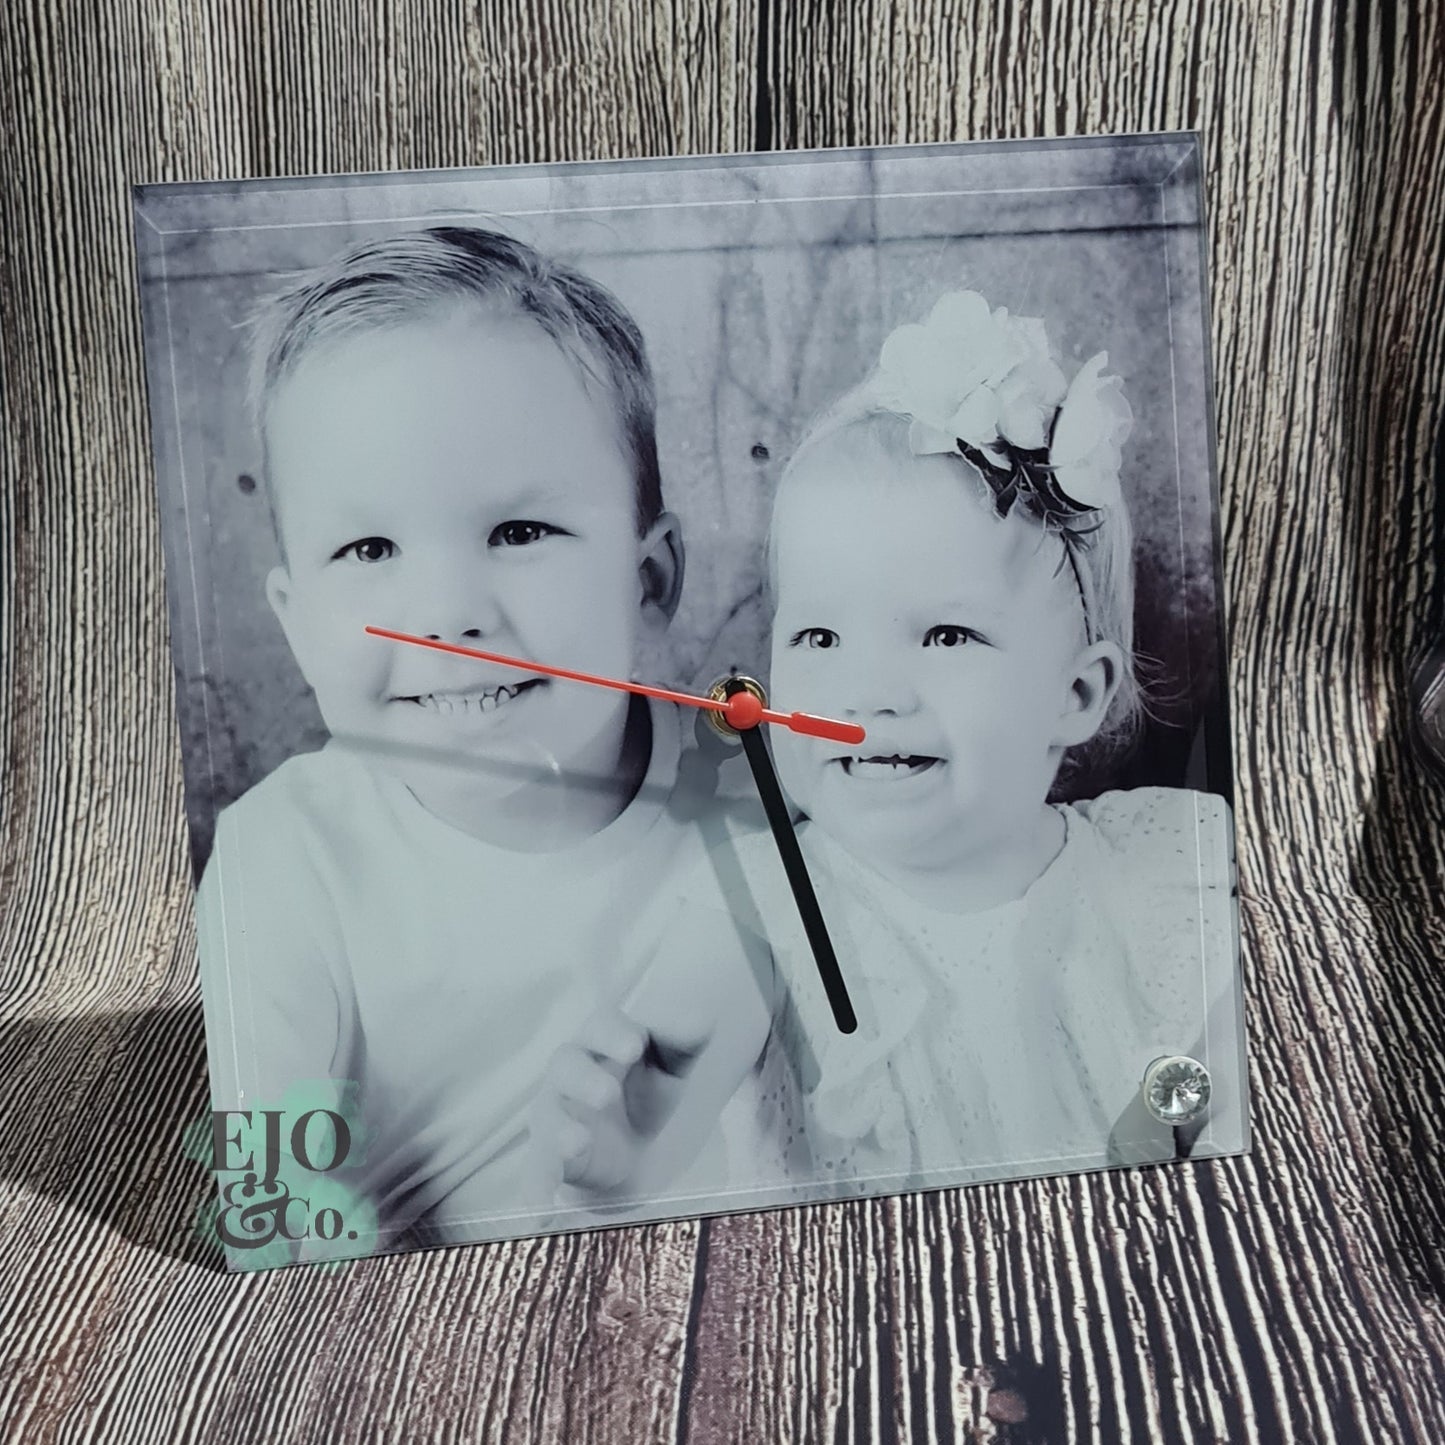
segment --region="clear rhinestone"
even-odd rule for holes
[[[1144,1102],[1151,1115],[1162,1122],[1171,1125],[1187,1124],[1201,1117],[1208,1107],[1212,1090],[1210,1074],[1200,1062],[1187,1056],[1172,1056],[1158,1059],[1151,1063],[1145,1073],[1142,1086]]]

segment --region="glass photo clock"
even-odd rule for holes
[[[141,187],[134,207],[215,1126],[216,1232],[235,1269],[1239,1153],[1248,1139],[1198,143],[1165,135]]]

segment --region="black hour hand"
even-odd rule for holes
[[[737,731],[752,773],[833,1013],[840,1031],[846,1034],[857,1030],[857,1020],[796,834],[782,790],[762,730],[754,725]],[[726,685],[729,693],[746,689],[744,683],[735,680]]]

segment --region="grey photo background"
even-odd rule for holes
[[[768,621],[761,589],[761,550],[775,480],[812,416],[869,370],[888,331],[923,316],[943,291],[970,287],[1016,315],[1042,316],[1067,376],[1099,349],[1122,378],[1136,418],[1122,477],[1137,534],[1137,651],[1152,682],[1152,717],[1132,758],[1069,778],[1064,796],[1087,797],[1107,786],[1151,783],[1231,790],[1219,671],[1222,644],[1200,258],[1197,150],[1188,138],[870,152],[775,161],[660,163],[148,189],[137,200],[142,292],[193,868],[203,868],[217,812],[294,753],[320,747],[327,734],[262,592],[276,555],[261,478],[261,450],[244,405],[250,316],[286,280],[362,239],[429,224],[478,224],[505,231],[575,264],[610,288],[635,317],[646,339],[657,381],[659,446],[666,503],[681,517],[688,558],[683,604],[664,644],[639,675],[674,686],[701,687],[736,667],[766,678]]]

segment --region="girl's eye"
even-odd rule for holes
[[[487,541],[490,547],[522,547],[534,544],[548,536],[561,534],[561,529],[546,523],[523,519],[505,521],[494,528]]]
[[[839,647],[841,641],[839,634],[829,629],[816,627],[803,629],[792,636],[789,646],[803,646],[814,649],[827,649]]]
[[[947,624],[941,624],[930,628],[924,638],[923,645],[950,648],[960,647],[970,643],[983,641],[978,634],[962,626]]]
[[[387,560],[396,554],[397,550],[396,544],[384,537],[368,537],[353,542],[339,549],[333,556],[333,561],[351,557],[364,563],[374,563]]]

